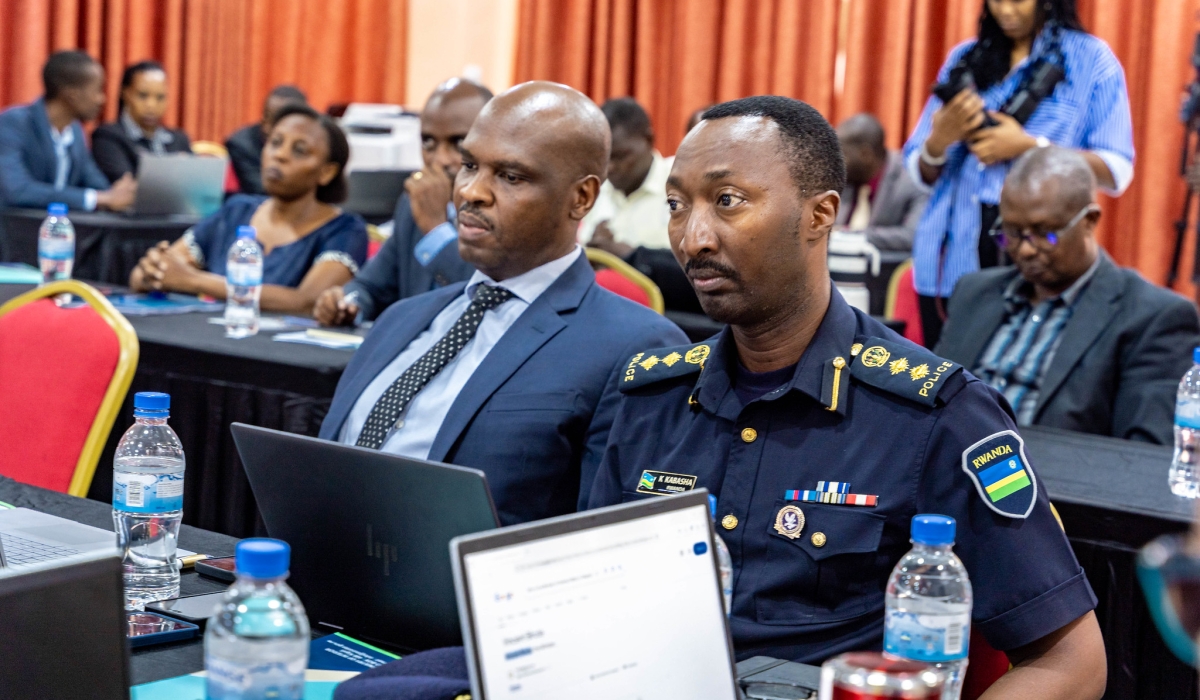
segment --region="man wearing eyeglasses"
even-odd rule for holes
[[[1004,183],[1000,201],[1000,217],[990,232],[1013,266],[985,270],[961,278],[949,303],[947,324],[934,353],[964,365],[1005,396],[1015,411],[1019,425],[1038,425],[1171,445],[1175,391],[1180,378],[1191,367],[1193,350],[1200,342],[1200,318],[1191,302],[1142,278],[1136,271],[1118,267],[1100,247],[1093,234],[1101,213],[1095,199],[1096,181],[1086,161],[1078,152],[1050,146],[1026,152],[1014,165]]]

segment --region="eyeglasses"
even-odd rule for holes
[[[1074,227],[1085,217],[1092,212],[1100,210],[1097,205],[1090,203],[1082,209],[1064,226],[1056,231],[1039,231],[1035,229],[1019,229],[1014,226],[1005,225],[1002,219],[998,218],[987,233],[1000,248],[1015,248],[1019,246],[1021,241],[1027,241],[1036,248],[1047,250],[1053,248],[1058,242],[1061,235]]]
[[[1137,574],[1155,625],[1167,646],[1178,658],[1193,667],[1198,666],[1196,639],[1200,631],[1200,555],[1187,551],[1185,535],[1166,535],[1153,540],[1140,551],[1137,562]]]

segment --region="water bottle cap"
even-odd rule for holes
[[[54,216],[66,216],[68,212],[68,206],[64,203],[57,202],[49,204],[47,210],[48,214]]]
[[[926,545],[947,545],[955,543],[956,521],[952,518],[946,516],[933,514],[919,514],[912,517],[911,532],[911,537],[914,542]]]
[[[1200,347],[1196,347],[1193,351],[1193,360],[1194,364],[1200,364]]]
[[[139,409],[155,411],[160,410],[169,410],[170,406],[170,395],[166,393],[156,392],[137,392],[134,398],[134,408]]]
[[[290,561],[290,545],[280,540],[268,538],[249,538],[238,543],[236,547],[235,567],[237,575],[260,579],[278,578],[287,575]]]
[[[708,498],[710,510],[710,514],[715,520],[717,509],[717,497],[709,493]]]
[[[244,225],[237,228],[237,239],[247,238],[256,239],[256,229],[252,226]]]

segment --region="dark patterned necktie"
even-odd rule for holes
[[[358,437],[356,445],[378,450],[408,404],[465,346],[475,335],[486,311],[496,308],[512,297],[512,293],[504,288],[484,285],[479,285],[473,300],[451,329],[394,382],[382,395],[372,409]]]

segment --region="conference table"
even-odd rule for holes
[[[76,254],[73,274],[76,278],[94,280],[111,284],[126,284],[130,273],[147,250],[162,240],[173,241],[200,219],[194,216],[134,216],[102,211],[91,212],[73,211],[69,215],[76,232]],[[0,220],[0,262],[17,262],[37,266],[37,231],[46,214],[44,209],[3,209]]]

